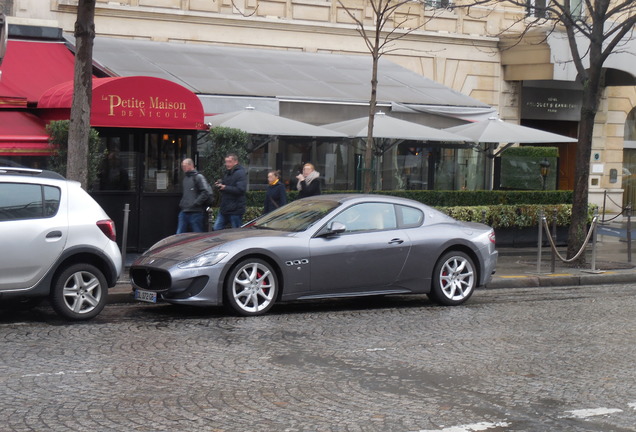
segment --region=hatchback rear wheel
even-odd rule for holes
[[[431,299],[442,305],[458,305],[464,302],[470,298],[476,286],[477,281],[477,277],[472,259],[467,254],[457,251],[451,251],[443,255],[436,264],[433,275],[432,288],[429,295]]]
[[[50,295],[50,301],[55,312],[65,318],[78,321],[91,319],[98,315],[104,308],[107,300],[107,282],[102,272],[96,267],[89,264],[82,263],[72,265],[61,272],[54,281],[53,288]]]
[[[241,261],[237,264],[230,273],[226,281],[226,299],[229,306],[233,311],[243,316],[254,316],[266,313],[274,304],[278,291],[278,281],[274,268],[268,263],[260,259],[252,258]]]

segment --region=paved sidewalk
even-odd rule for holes
[[[538,250],[537,246],[521,248],[499,248],[499,258],[496,272],[486,289],[507,288],[569,286],[601,284],[636,283],[636,242],[632,242],[632,263],[628,262],[627,244],[625,240],[626,232],[624,224],[616,223],[599,227],[596,245],[594,272],[592,268],[593,257],[592,244],[588,245],[586,251],[587,267],[582,269],[568,267],[556,257],[554,273],[552,270],[550,246],[542,247],[542,259],[539,267],[537,264],[538,258]],[[128,270],[126,269],[116,287],[109,290],[109,303],[133,302],[132,289],[129,281]],[[566,253],[564,247],[559,249],[559,253],[565,257]],[[128,256],[127,264],[131,263],[134,257]]]

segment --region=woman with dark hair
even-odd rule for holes
[[[302,171],[303,172],[296,176],[298,181],[297,186],[298,192],[298,199],[321,194],[320,181],[319,179],[320,173],[316,171],[314,165],[310,163],[306,163],[303,167]]]
[[[286,192],[284,184],[280,180],[281,176],[280,171],[273,170],[268,172],[267,179],[268,177],[268,186],[267,188],[264,206],[264,210],[263,214],[269,213],[277,208],[286,204],[287,202]]]

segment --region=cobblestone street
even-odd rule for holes
[[[222,309],[194,309],[163,305],[128,304],[110,305],[92,323],[70,324],[60,321],[46,305],[30,312],[0,311],[0,415],[3,431],[397,431],[636,431],[636,388],[633,384],[636,334],[636,285],[480,290],[466,305],[454,308],[436,307],[425,297],[400,297],[281,305],[262,318],[229,317]]]

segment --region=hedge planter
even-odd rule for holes
[[[495,228],[496,242],[497,247],[520,247],[537,246],[538,238],[538,225],[537,227],[515,228]],[[567,246],[568,232],[569,227],[565,226],[557,227],[556,246]],[[544,229],[543,234],[543,246],[549,246],[547,234]]]

